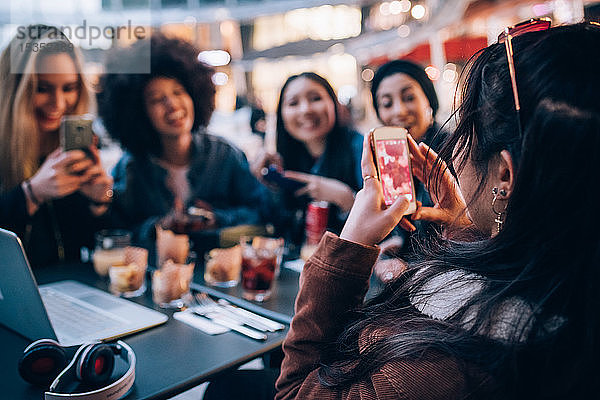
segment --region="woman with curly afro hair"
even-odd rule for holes
[[[150,73],[109,73],[102,77],[99,99],[99,113],[110,135],[122,145],[125,153],[114,169],[114,212],[121,224],[133,230],[138,241],[142,243],[152,239],[155,222],[173,210],[196,206],[196,212],[205,216],[203,221],[194,225],[192,234],[240,224],[255,224],[260,222],[258,208],[263,191],[262,187],[249,171],[244,153],[223,139],[205,132],[214,108],[215,87],[212,81],[213,69],[197,60],[198,50],[185,41],[168,38],[159,33],[154,33],[151,39],[140,40],[128,48],[116,50],[108,59],[105,70],[128,72],[150,66]]]

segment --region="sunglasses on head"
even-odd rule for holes
[[[548,30],[551,25],[551,20],[548,18],[534,18],[506,28],[498,37],[498,43],[504,43],[507,55],[510,76],[515,105],[515,109],[517,116],[517,123],[519,136],[522,137],[522,131],[520,117],[520,103],[518,93],[514,63],[514,56],[512,44],[512,38],[527,33]]]

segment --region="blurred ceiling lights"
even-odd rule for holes
[[[200,52],[198,56],[198,60],[212,66],[224,66],[228,64],[231,60],[231,56],[227,51],[221,50],[209,50]]]

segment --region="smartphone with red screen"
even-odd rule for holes
[[[371,130],[371,147],[376,165],[379,179],[382,185],[385,204],[389,206],[401,195],[407,196],[409,200],[409,206],[404,215],[415,213],[416,209],[416,203],[413,178],[411,168],[407,135],[408,133],[406,129],[399,127],[380,127]]]

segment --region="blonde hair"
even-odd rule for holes
[[[79,93],[77,103],[68,113],[77,115],[95,111],[95,99],[90,87],[83,74],[83,66],[81,54],[58,28],[40,25],[27,27],[36,28],[38,33],[37,37],[28,36],[21,32],[14,37],[0,56],[0,144],[0,192],[5,192],[34,175],[39,167],[39,139],[40,135],[33,105],[33,96],[37,90],[36,66],[41,58],[50,54],[68,54],[72,60],[79,76]]]

